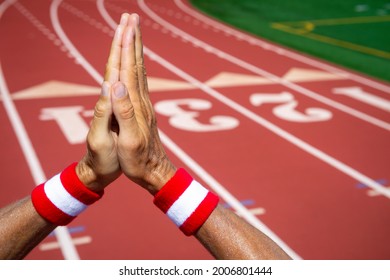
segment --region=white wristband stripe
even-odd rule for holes
[[[86,209],[88,206],[81,202],[68,193],[66,189],[63,186],[60,178],[60,174],[53,177],[45,183],[44,188],[45,193],[49,200],[59,209],[70,216],[76,217],[78,215]]]
[[[176,201],[172,205],[167,212],[168,217],[179,227],[185,222],[198,207],[208,194],[208,190],[206,189],[200,184],[197,181],[193,180],[190,185]]]

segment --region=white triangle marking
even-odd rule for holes
[[[160,78],[148,77],[148,87],[151,92],[160,91],[179,90],[192,89],[196,87],[186,82],[179,81],[167,79]]]
[[[323,71],[317,70],[307,69],[295,68],[291,68],[283,77],[283,79],[293,82],[304,82],[315,81],[334,80],[345,79],[345,77],[331,73]]]
[[[208,80],[205,84],[211,87],[218,87],[241,86],[247,86],[252,85],[269,84],[273,82],[265,78],[254,75],[250,75],[242,74],[227,72],[221,72],[212,78]]]
[[[57,81],[53,80],[16,92],[11,95],[13,99],[24,99],[47,98],[65,97],[74,96],[97,95],[100,91],[100,87],[89,86],[71,83]]]

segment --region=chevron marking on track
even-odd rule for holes
[[[97,95],[100,91],[99,87],[90,86],[78,84],[52,80],[20,91],[16,92],[11,95],[14,100],[23,99],[49,98],[64,97],[82,96],[91,95]]]
[[[28,99],[49,98],[72,97],[99,95],[100,91],[99,87],[66,82],[61,81],[51,80],[14,93],[11,95],[14,100]],[[225,87],[248,86],[274,84],[275,82],[266,78],[255,75],[251,75],[239,73],[225,72],[221,72],[205,82],[206,85],[215,88]],[[298,68],[291,68],[282,78],[287,81],[294,82],[312,82],[344,79],[344,77],[324,71]],[[153,77],[148,77],[148,85],[150,92],[157,92],[195,89],[196,87],[187,82],[177,80]]]

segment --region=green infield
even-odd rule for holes
[[[342,0],[314,1],[264,0],[191,0],[192,4],[200,10],[231,25],[269,40],[332,62],[354,70],[359,71],[386,81],[390,81],[390,0]]]

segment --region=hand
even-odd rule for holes
[[[87,153],[79,163],[76,168],[76,171],[81,181],[92,190],[97,192],[101,191],[121,174],[117,153],[117,142],[118,138],[116,125],[112,118],[111,91],[111,86],[109,82],[104,82],[102,86],[102,91],[100,97],[95,106],[93,119],[87,137]]]
[[[122,170],[125,175],[133,181],[148,190],[150,193],[155,194],[174,174],[176,170],[168,158],[161,143],[158,133],[154,111],[150,100],[149,95],[143,57],[143,49],[138,15],[123,14],[114,38],[109,61],[111,63],[106,72],[106,76],[107,80],[113,83],[112,90],[112,106],[114,115],[119,126],[119,132],[117,142],[118,159]]]
[[[95,107],[94,116],[87,138],[87,152],[83,159],[77,164],[76,171],[80,179],[86,186],[95,191],[99,192],[110,183],[116,179],[121,173],[117,152],[118,133],[119,129],[112,110],[111,98],[112,90],[112,84],[119,81],[119,71],[121,48],[123,33],[125,27],[127,23],[128,14],[122,17],[121,22],[116,31],[112,44],[105,72],[104,82],[103,82],[101,95]]]

